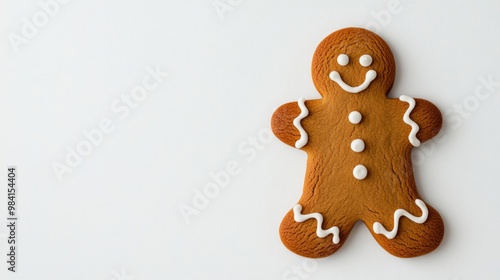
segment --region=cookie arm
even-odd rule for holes
[[[438,108],[433,104],[427,100],[415,98],[415,108],[411,113],[409,117],[417,123],[420,129],[416,135],[418,139],[422,142],[428,141],[436,135],[437,135],[442,126],[442,115]]]
[[[302,110],[299,106],[298,102],[292,102],[281,105],[273,114],[271,121],[271,126],[272,130],[276,137],[286,144],[295,147],[296,142],[301,138],[301,134],[299,130],[294,125],[294,120],[300,115]]]

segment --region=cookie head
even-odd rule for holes
[[[317,48],[314,55],[312,65],[312,75],[314,84],[323,97],[336,94],[378,94],[385,97],[390,90],[393,84],[395,76],[395,63],[393,55],[388,45],[379,36],[372,32],[361,28],[346,28],[337,31],[331,34],[322,41]]]

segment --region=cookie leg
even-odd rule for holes
[[[384,228],[388,226],[394,226],[393,223],[382,228],[381,225],[374,225],[378,222],[366,224],[379,244],[388,252],[395,256],[404,258],[415,257],[429,253],[438,247],[442,240],[444,232],[444,226],[442,218],[436,210],[427,204],[423,205],[427,212],[427,218],[423,221],[425,211],[422,211],[422,215],[418,217],[414,217],[417,222],[411,220],[410,218],[401,216],[396,224],[398,226],[397,231],[392,228]]]
[[[298,205],[286,214],[282,222],[280,228],[280,236],[283,243],[290,251],[302,256],[312,258],[320,258],[329,256],[336,252],[344,243],[354,225],[355,221],[339,220],[329,222],[334,224],[327,228],[320,213],[301,214],[302,207]]]

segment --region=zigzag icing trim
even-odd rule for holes
[[[334,244],[338,244],[340,242],[339,233],[339,229],[336,225],[326,230],[322,229],[323,217],[322,215],[318,213],[314,213],[306,214],[305,215],[301,214],[302,208],[301,204],[296,204],[293,209],[294,215],[294,220],[297,222],[303,222],[309,219],[313,218],[317,220],[317,226],[316,233],[318,237],[323,238],[324,238],[330,234],[334,234],[332,240]]]
[[[300,139],[296,141],[295,146],[295,147],[299,149],[306,145],[308,141],[308,135],[306,131],[303,128],[300,122],[304,118],[308,116],[309,112],[306,106],[305,105],[305,99],[301,97],[298,101],[298,105],[301,110],[301,111],[300,115],[295,118],[293,122],[294,126],[299,130],[300,134]]]
[[[383,225],[376,221],[373,225],[373,231],[378,234],[383,234],[389,239],[393,239],[396,235],[398,231],[399,225],[399,219],[403,216],[407,217],[414,222],[420,224],[424,223],[427,219],[428,215],[428,210],[424,202],[420,199],[416,199],[415,202],[418,207],[422,210],[422,214],[419,218],[413,215],[403,209],[397,209],[394,214],[394,227],[391,231],[387,231]]]
[[[419,126],[409,117],[411,113],[415,106],[415,101],[414,99],[410,97],[405,95],[401,95],[399,99],[404,102],[405,102],[409,103],[409,107],[405,113],[403,117],[403,121],[407,124],[411,126],[411,130],[409,135],[408,137],[410,142],[413,146],[417,147],[420,145],[420,141],[416,136],[419,130]]]

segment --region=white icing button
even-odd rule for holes
[[[357,111],[352,111],[349,115],[348,117],[349,121],[353,124],[359,124],[362,119],[362,114]]]
[[[349,61],[349,57],[345,54],[340,54],[337,58],[337,60],[338,64],[342,66],[346,66],[347,65]]]
[[[361,180],[365,179],[367,175],[367,168],[363,165],[357,165],[353,170],[353,174],[356,179]]]
[[[360,139],[356,139],[351,142],[351,149],[355,152],[362,152],[365,148],[365,144],[363,140]]]
[[[371,65],[373,60],[371,56],[367,54],[360,56],[359,62],[363,67],[367,67]]]

